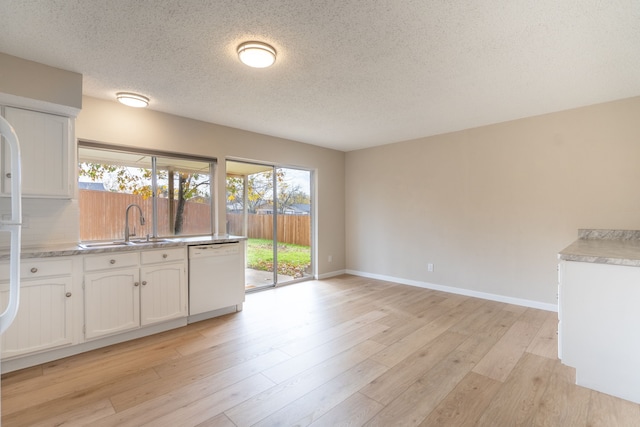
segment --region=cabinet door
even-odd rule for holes
[[[140,323],[140,315],[139,268],[127,268],[100,273],[86,274],[84,279],[85,309],[85,338],[89,339],[138,328]]]
[[[5,358],[71,344],[72,344],[72,299],[72,280],[70,276],[23,281],[21,285],[20,303],[17,315],[15,320],[2,337],[2,357]],[[3,284],[0,291],[1,306],[5,307],[8,300],[8,284]]]
[[[14,128],[20,141],[22,162],[22,190],[24,196],[52,197],[65,198],[71,197],[71,190],[69,174],[70,152],[70,118],[15,108],[5,107],[5,117]],[[8,155],[9,148],[3,142],[3,153],[2,192],[8,194],[11,190],[11,180],[10,159]]]
[[[184,262],[144,267],[141,270],[141,325],[146,325],[180,317],[187,316],[187,290],[185,268]]]

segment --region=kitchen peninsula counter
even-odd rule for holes
[[[640,267],[640,230],[617,230],[581,229],[579,232],[579,238],[566,248],[559,252],[558,256],[559,260],[604,264]]]
[[[640,326],[640,312],[637,305],[640,300],[640,267],[640,252],[640,231],[630,230],[579,230],[579,239],[559,253],[559,285],[558,330],[559,356],[563,364],[576,368],[576,384],[640,404],[640,342],[637,337]]]

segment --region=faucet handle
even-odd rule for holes
[[[133,232],[130,233],[130,236],[136,236],[136,228],[134,224],[133,228]]]

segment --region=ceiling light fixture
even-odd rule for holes
[[[138,108],[143,108],[148,106],[149,102],[149,98],[138,94],[127,92],[118,92],[116,95],[117,100],[121,103],[128,106]]]
[[[252,41],[242,43],[238,46],[237,51],[240,61],[251,67],[258,68],[265,68],[273,65],[276,59],[276,50],[271,46],[262,42]]]

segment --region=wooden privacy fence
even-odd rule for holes
[[[311,246],[311,220],[310,215],[277,215],[277,225],[278,233],[277,238],[278,242],[295,244],[305,246]],[[249,214],[247,219],[248,223],[247,237],[252,238],[269,239],[273,239],[273,215],[269,214]],[[239,214],[227,213],[228,229],[229,234],[233,234],[242,235],[243,226],[243,214]]]
[[[116,239],[123,239],[126,207],[133,202],[140,206],[147,221],[145,226],[140,226],[138,212],[136,208],[131,209],[129,220],[131,233],[135,225],[136,235],[142,237],[152,233],[152,199],[142,199],[143,196],[103,191],[81,189],[79,193],[80,223],[80,237],[81,241]],[[309,215],[278,215],[278,233],[277,238],[279,242],[311,246],[311,219]],[[182,234],[187,235],[210,234],[210,207],[204,203],[187,202],[185,208],[185,221]],[[248,238],[273,239],[273,215],[248,214]],[[169,199],[158,198],[158,235],[169,236],[174,234],[169,230]],[[227,213],[228,234],[243,235],[243,214]]]
[[[137,236],[142,237],[152,233],[152,198],[144,200],[142,196],[104,191],[88,190],[79,190],[79,208],[82,213],[80,217],[80,239],[84,241],[91,240],[122,239],[124,234],[125,212],[128,205],[134,203],[140,206],[147,221],[144,226],[139,226],[139,212],[133,207],[130,212],[129,221],[131,233],[135,225]],[[182,234],[188,235],[211,234],[210,219],[210,208],[207,204],[192,202],[187,202],[185,206],[184,218],[188,219],[184,222]],[[175,234],[169,230],[169,199],[158,198],[158,235],[163,236],[169,236]]]

